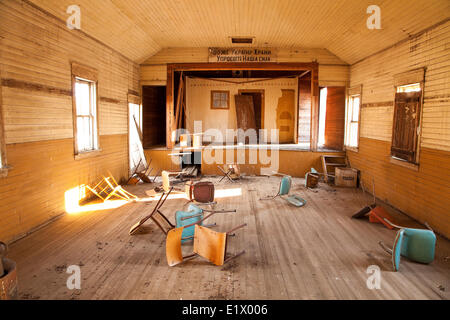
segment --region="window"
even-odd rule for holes
[[[421,119],[423,92],[426,68],[418,68],[394,76],[394,85],[395,91],[394,110],[391,145],[391,162],[418,170],[418,158],[420,143],[420,137]]]
[[[97,78],[96,71],[92,69],[76,64],[72,64],[73,83],[74,127],[74,140],[75,154],[76,156],[81,154],[97,150],[99,150],[98,118],[97,97]]]
[[[358,148],[359,144],[359,129],[360,117],[361,95],[359,94],[349,96],[348,105],[346,119],[347,119],[346,128],[346,134],[345,143],[346,147],[354,148]]]
[[[211,91],[211,109],[229,109],[229,98],[230,94],[229,91]]]
[[[391,156],[395,159],[402,160],[411,163],[416,163],[419,129],[422,94],[421,83],[414,83],[398,86],[396,87],[394,111],[394,117],[391,150]]]
[[[78,78],[76,78],[75,87],[76,114],[77,140],[77,152],[83,152],[95,150],[98,148],[97,121],[96,91],[96,86],[95,82]]]

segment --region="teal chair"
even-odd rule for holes
[[[383,219],[394,227],[401,229],[397,233],[396,237],[394,241],[393,249],[388,248],[380,241],[379,243],[382,248],[390,254],[392,255],[392,262],[394,271],[399,271],[401,256],[405,257],[409,260],[425,264],[429,264],[433,261],[435,256],[436,236],[427,223],[426,225],[430,230],[422,229],[405,228],[394,225],[388,219]]]
[[[295,206],[300,207],[304,206],[306,204],[306,200],[303,199],[297,195],[289,195],[292,184],[292,180],[291,176],[287,175],[284,175],[281,180],[278,193],[274,196],[269,197],[265,198],[261,198],[260,200],[270,200],[274,199],[279,196],[291,204]],[[283,197],[283,196],[287,196],[288,197]]]
[[[192,240],[194,236],[195,226],[197,224],[203,226],[203,221],[217,213],[236,212],[236,210],[208,210],[199,208],[196,204],[190,204],[188,207],[188,211],[176,211],[175,216],[176,224],[176,228],[184,227],[182,234],[182,243]],[[214,224],[205,226],[207,227],[216,226],[215,222]],[[204,212],[211,213],[205,217]]]

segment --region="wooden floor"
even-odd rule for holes
[[[218,225],[215,230],[226,230],[243,223],[249,224],[231,239],[228,247],[230,252],[246,249],[246,253],[223,267],[214,266],[200,257],[174,267],[168,267],[165,255],[165,237],[153,223],[148,222],[140,233],[134,236],[128,234],[129,228],[150,211],[155,203],[131,203],[115,209],[67,215],[12,245],[9,257],[18,263],[20,299],[411,299],[448,299],[450,288],[450,242],[438,237],[436,260],[427,266],[402,259],[400,272],[393,272],[390,258],[378,245],[379,240],[392,245],[396,232],[364,220],[349,219],[351,215],[365,205],[362,193],[354,189],[333,188],[322,183],[317,190],[305,190],[302,179],[295,179],[292,192],[305,198],[308,204],[302,208],[292,207],[280,198],[272,201],[259,201],[260,197],[276,193],[280,179],[275,177],[248,177],[239,183],[221,182],[216,189],[242,189],[242,196],[218,199],[219,207],[236,208],[237,214],[221,214],[212,218]],[[80,265],[82,274],[81,290],[69,291],[66,286],[68,275],[65,270],[71,265]],[[378,265],[381,270],[381,290],[368,290],[366,283],[368,276],[366,269],[372,265]],[[173,213],[187,202],[181,199],[172,199],[165,203],[162,211],[173,219]],[[417,223],[395,212],[398,224],[417,227]],[[143,197],[150,184],[127,188]],[[186,244],[186,251],[192,245]],[[219,178],[210,178],[217,182]]]

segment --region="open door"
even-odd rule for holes
[[[142,109],[141,105],[129,102],[129,161],[130,173],[133,173],[137,171],[146,169],[147,165],[142,144]]]
[[[325,140],[324,147],[328,149],[337,150],[342,151],[344,146],[345,126],[345,87],[327,87],[326,106],[325,135]]]
[[[279,131],[279,143],[294,143],[295,135],[295,91],[282,89],[282,95],[278,100],[276,124]]]

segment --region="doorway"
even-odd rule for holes
[[[143,138],[143,148],[153,148],[161,146],[165,146],[166,142],[166,86],[142,86],[142,93],[143,115],[142,124],[143,128],[142,132]]]
[[[241,95],[248,96],[252,97],[253,103],[254,112],[256,129],[258,141],[259,144],[261,142],[260,129],[264,129],[264,120],[265,98],[265,90],[261,89],[241,89],[243,90],[238,90],[238,94]]]
[[[143,157],[145,160],[142,144],[142,106],[134,101],[129,101],[128,105],[129,109],[128,111],[129,119],[128,118],[129,127],[129,164],[130,174],[141,169],[146,166],[142,162]]]

